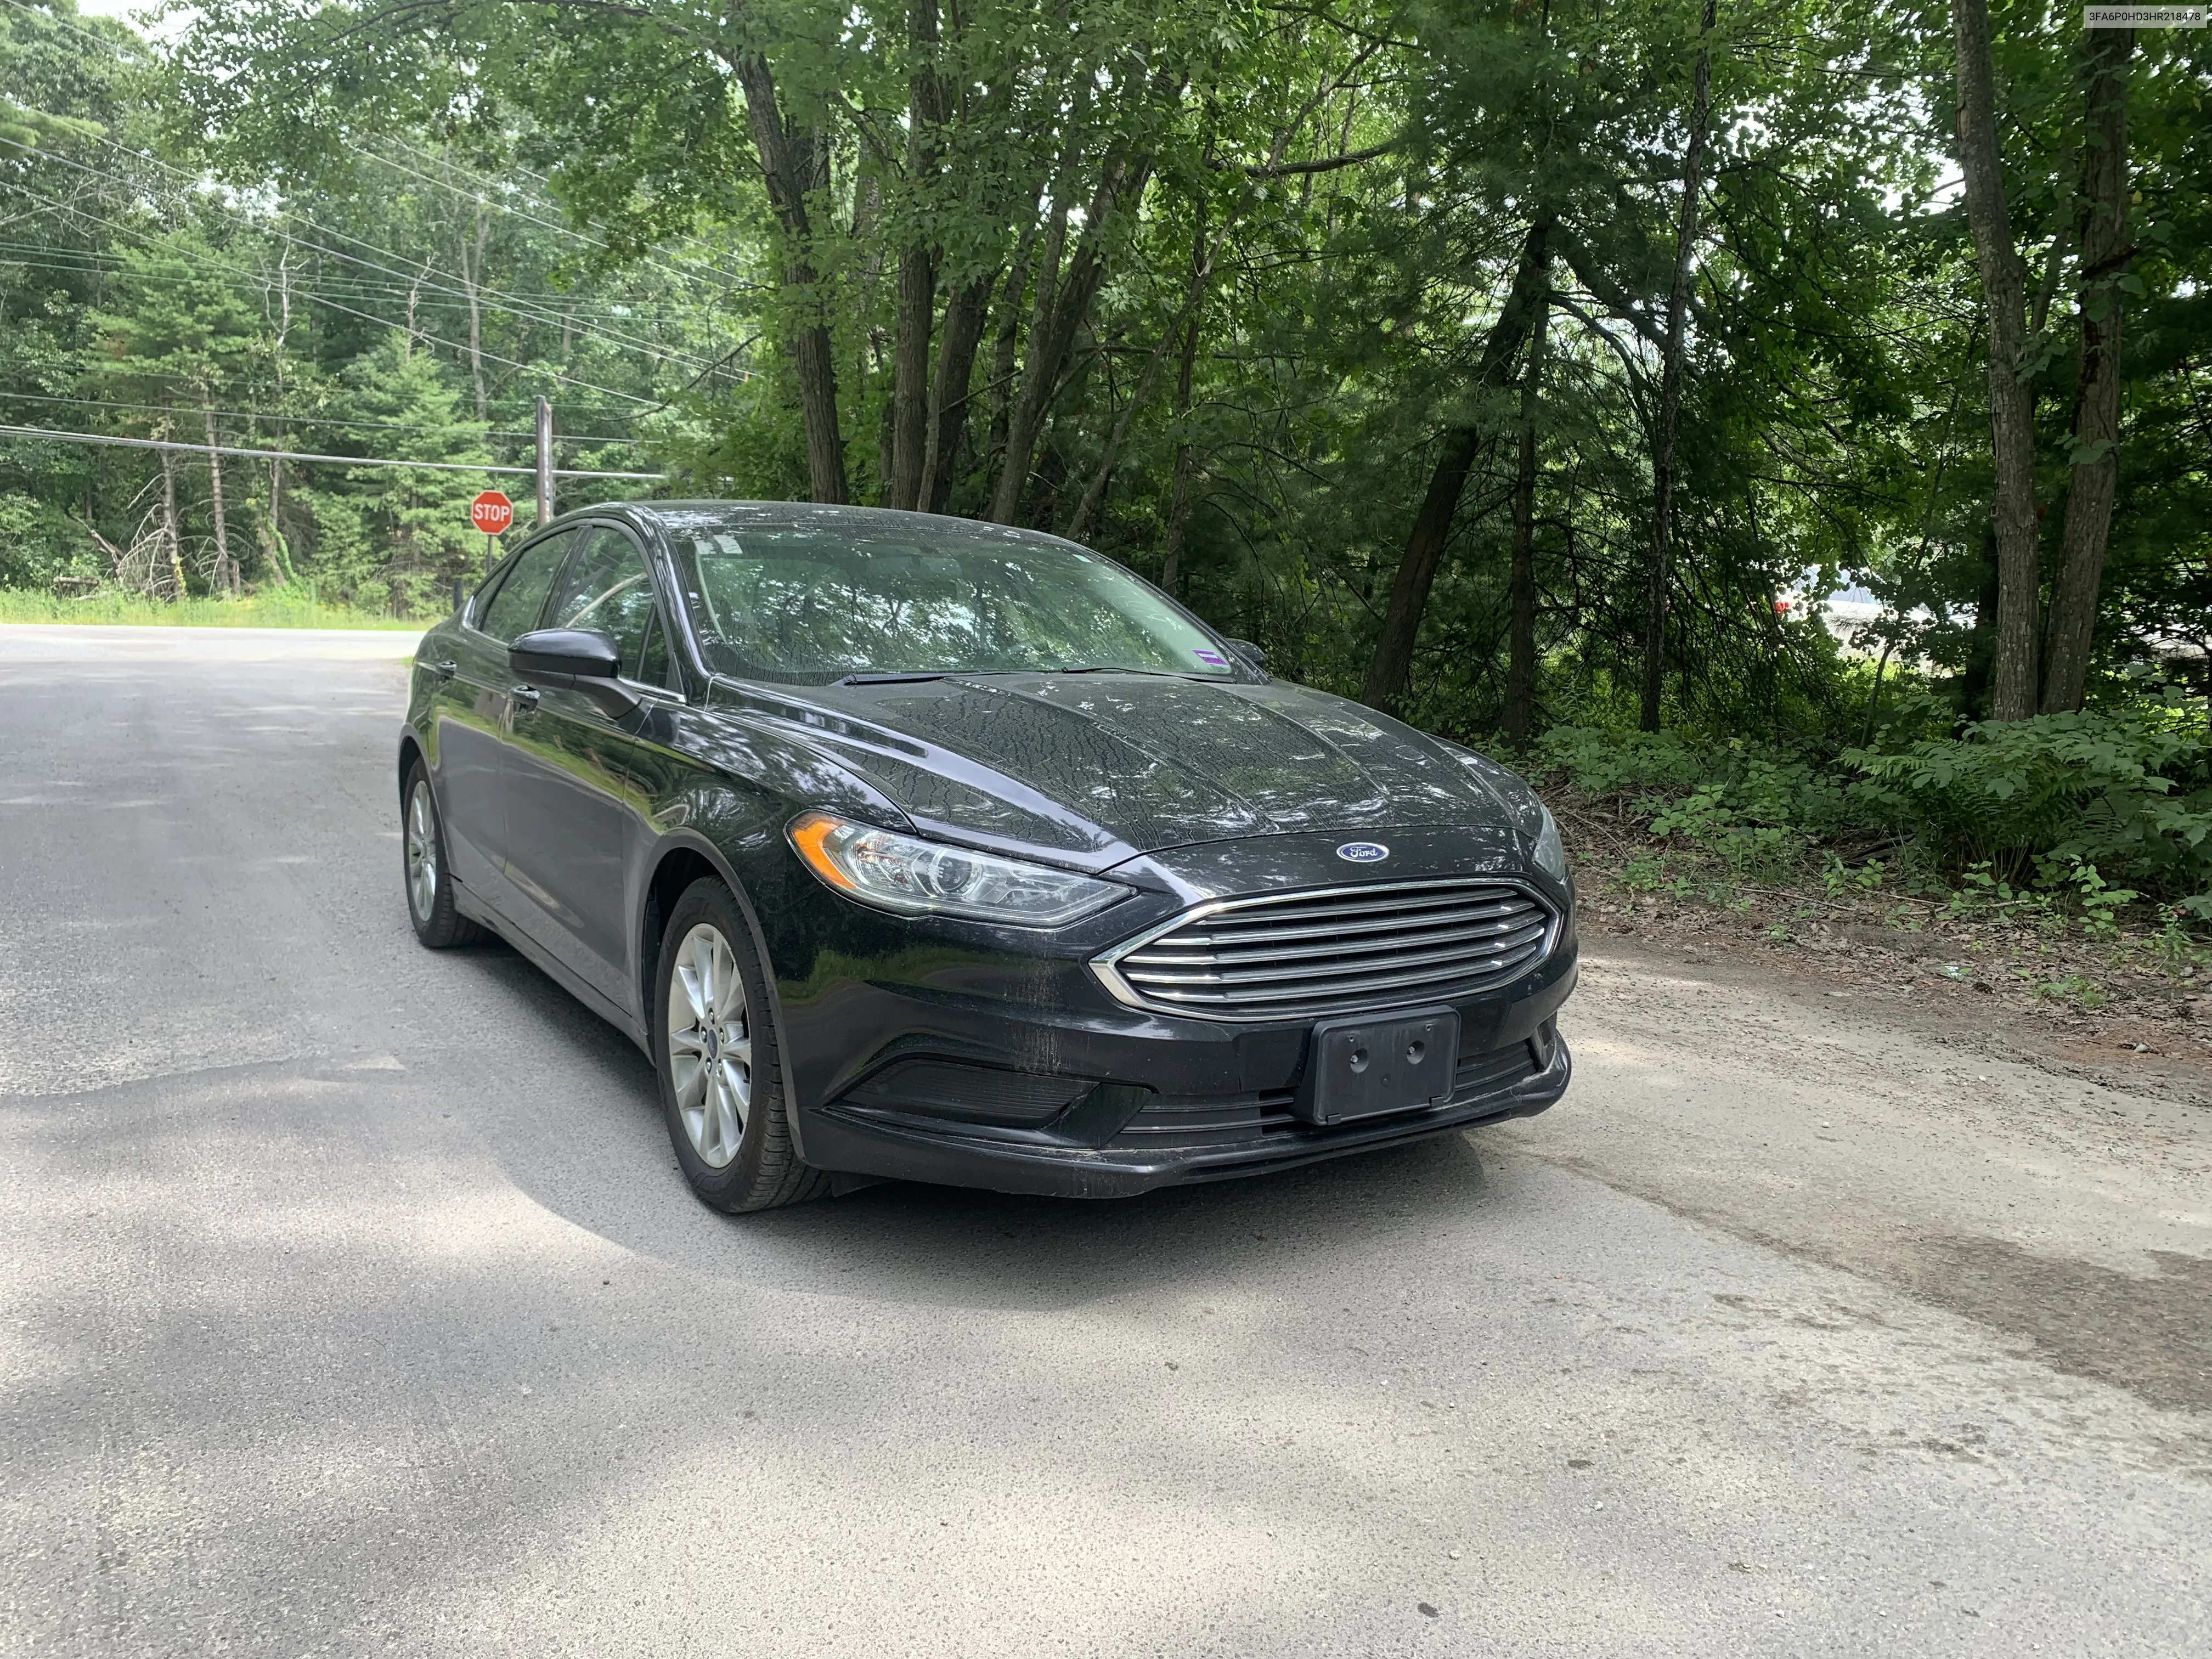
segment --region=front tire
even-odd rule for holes
[[[418,758],[410,768],[403,793],[403,874],[410,921],[420,942],[430,949],[443,949],[476,942],[483,936],[481,928],[459,914],[435,799],[423,764]]]
[[[710,1206],[732,1213],[763,1210],[818,1196],[828,1190],[828,1176],[805,1165],[793,1146],[765,978],[742,911],[726,884],[704,877],[685,890],[667,917],[656,971],[652,1036],[664,1113],[678,1162],[696,1194]]]

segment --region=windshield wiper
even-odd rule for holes
[[[1212,680],[1221,677],[1194,672],[1115,665],[1084,665],[1067,667],[868,672],[861,672],[846,674],[830,683],[834,685],[847,686],[1030,675],[1073,675],[1117,673]]]
[[[1176,670],[1138,667],[1114,665],[1095,665],[1060,668],[1041,672],[1054,675],[1073,675],[1113,673],[1161,678],[1176,678],[1200,684],[1234,683],[1223,675],[1193,670]]]

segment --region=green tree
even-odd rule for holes
[[[400,466],[356,466],[298,492],[312,521],[307,552],[337,595],[363,608],[391,608],[403,614],[432,609],[452,580],[483,568],[483,538],[469,526],[468,504],[490,481],[482,473]],[[391,330],[349,363],[338,380],[346,406],[362,420],[388,423],[374,447],[383,459],[440,463],[487,463],[491,459],[480,441],[483,428],[464,414],[465,392],[452,370],[398,330]]]
[[[125,248],[105,303],[89,319],[96,337],[86,380],[113,398],[160,410],[142,418],[151,436],[164,442],[204,440],[209,580],[217,592],[235,594],[241,589],[242,572],[232,546],[232,501],[226,495],[222,437],[216,412],[251,399],[257,387],[258,362],[267,355],[261,320],[216,246],[195,227]],[[177,586],[183,588],[186,521],[177,451],[161,450],[163,523]]]

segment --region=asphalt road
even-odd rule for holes
[[[392,759],[405,640],[335,648],[317,639],[0,629],[0,1654],[880,1655],[2200,1655],[2212,1650],[2212,1113],[2007,1063],[1897,1007],[1718,971],[1698,977],[1596,943],[1565,1024],[1580,1069],[1569,1099],[1543,1118],[1263,1181],[1095,1206],[896,1186],[746,1220],[697,1206],[672,1164],[642,1058],[505,948],[425,952],[403,914]]]

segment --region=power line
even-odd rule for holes
[[[449,180],[436,179],[374,152],[362,151],[380,163],[532,224],[542,225],[609,254],[615,252],[609,243],[572,228],[526,212],[501,198],[508,193],[553,212],[566,211],[544,193],[534,193],[463,163],[453,163],[448,153],[434,153],[398,134],[386,134],[386,142],[428,164],[433,161],[475,182],[476,193],[471,194]],[[722,266],[723,252],[695,233],[683,233],[678,243],[702,251],[690,256],[668,248],[665,260],[641,255],[629,261],[629,264],[662,272],[680,281],[711,285],[725,295],[772,292],[772,288]],[[509,163],[510,169],[544,184],[550,180],[516,163]]]
[[[523,311],[499,302],[502,300],[514,300],[526,306],[531,303],[527,297],[477,285],[476,302],[546,326],[573,327],[573,313],[556,313],[549,310]],[[586,327],[580,331],[671,362],[697,367],[708,361],[689,352],[673,349],[615,329]],[[415,275],[304,240],[273,226],[274,233],[297,245],[405,280],[412,287],[426,281],[434,268],[426,260],[422,273]],[[321,224],[293,207],[287,208],[290,216],[323,234],[393,259],[403,259],[404,256],[347,232]],[[103,136],[95,140],[106,147],[149,162],[181,179],[190,179],[190,174],[147,151],[136,150]],[[467,304],[467,293],[442,283],[428,284]],[[223,210],[246,222],[252,222],[237,210],[223,204]],[[49,151],[40,151],[55,160],[64,159]],[[739,370],[738,378],[750,378],[749,372]]]
[[[215,204],[230,217],[297,246],[379,271],[410,285],[425,285],[468,304],[467,290],[428,281],[432,267],[427,260],[420,274],[373,261],[298,237],[274,224],[260,226],[239,209],[219,201]],[[583,325],[574,331],[605,340],[660,361],[696,368],[712,368],[711,362],[688,353],[670,351],[616,331]],[[137,181],[38,146],[0,137],[0,143],[126,187],[138,187]],[[503,303],[497,290],[478,288],[474,303],[547,327],[574,328],[573,322],[556,314],[523,309]],[[295,212],[298,221],[325,234],[394,258],[402,257],[345,232],[333,230]],[[191,175],[155,156],[103,137],[95,141],[186,179]],[[477,348],[475,356],[490,356]]]
[[[367,422],[270,411],[211,410],[120,401],[64,397],[0,390],[0,402],[29,401],[191,416],[214,415],[220,417],[368,429],[424,432],[447,431],[453,428],[425,424]],[[648,441],[631,437],[564,433],[557,434],[559,441],[640,445]],[[481,436],[535,439],[532,431],[487,429]]]
[[[150,369],[137,362],[110,362],[105,366],[118,378],[134,380],[160,380],[187,385],[196,388],[204,388],[205,381],[202,376]],[[512,408],[534,408],[534,396],[501,396],[488,398],[488,404],[494,407]],[[251,417],[256,416],[273,420],[306,420],[309,417],[270,411],[234,411],[242,416]],[[597,414],[606,418],[643,418],[622,410],[599,410]],[[624,442],[647,441],[643,440],[601,436],[596,439],[585,438],[586,441]],[[531,432],[506,432],[501,435],[534,437]],[[201,412],[196,405],[181,412],[198,414]],[[0,398],[27,394],[0,393]],[[582,386],[586,383],[571,381],[573,385]],[[401,325],[394,324],[389,325],[396,328]]]
[[[64,29],[94,44],[112,50],[123,43],[110,37],[101,36],[27,3],[27,0],[6,0],[6,3],[47,24]],[[487,204],[526,219],[585,241],[608,252],[608,245],[580,232],[524,214],[505,204],[492,201]],[[751,283],[732,274],[724,272],[709,262],[705,268],[726,290],[733,288],[749,291],[759,289],[762,285]],[[183,177],[182,170],[143,152],[134,151],[103,137],[99,141],[124,150],[125,154],[138,155]],[[389,141],[425,160],[433,159],[422,148],[394,135],[386,135]],[[412,171],[370,151],[364,150],[361,153],[403,172]],[[685,274],[656,261],[640,260],[636,262],[668,271],[672,275],[682,276]],[[550,182],[545,176],[518,166],[517,170],[542,183]],[[461,170],[480,179],[488,179],[490,176],[461,163]],[[687,235],[684,240],[695,246],[705,246],[704,243],[696,236]],[[429,182],[441,184],[442,187],[459,192],[457,187],[440,180],[430,179]],[[738,370],[735,372],[740,380],[753,378],[750,371]],[[361,246],[374,247],[373,244],[362,242]],[[415,177],[422,178],[427,176],[416,173]],[[695,276],[691,280],[701,280]],[[360,239],[347,238],[355,241]]]
[[[698,367],[707,362],[690,354],[665,350],[617,331],[574,323],[574,319],[549,313],[533,312],[503,304],[495,295],[498,290],[478,289],[475,303],[547,327],[556,327],[592,338],[602,339],[623,349],[637,351],[649,357],[688,367]],[[428,283],[428,263],[418,276],[318,244],[296,236],[275,225],[259,226],[237,208],[218,202],[221,210],[249,227],[278,237],[294,246],[397,277],[412,287],[424,283],[434,291],[454,296],[450,303],[468,304],[467,293],[440,283]],[[131,179],[41,148],[1,137],[0,143],[94,177],[133,188],[139,187]],[[189,176],[156,158],[104,139],[98,141],[130,155],[139,157],[181,177]],[[329,230],[299,215],[301,222],[342,240],[351,241],[380,252],[390,252],[345,233]],[[480,347],[471,349],[453,344],[452,349],[471,349],[473,356],[510,364],[514,362],[483,351]],[[248,276],[253,275],[237,267],[227,267]],[[746,371],[737,371],[741,379],[745,377]]]
[[[561,315],[532,313],[501,304],[493,296],[500,294],[499,290],[478,289],[476,297],[477,304],[489,303],[493,309],[504,311],[524,320],[537,322],[540,326],[561,328],[564,333],[573,331],[588,337],[601,339],[619,346],[624,346],[664,362],[684,363],[700,368],[702,377],[720,370],[742,382],[757,377],[754,371],[729,366],[728,358],[732,353],[714,359],[703,359],[687,352],[670,350],[654,343],[649,344],[616,331],[577,325],[574,313]],[[407,280],[411,283],[420,280],[404,271],[395,270],[336,250],[325,248],[272,226],[266,228],[294,246],[327,254],[331,258],[346,260]],[[5,0],[8,3],[46,22],[66,30],[95,44],[112,50],[121,43],[77,27],[55,15],[27,4],[26,0]],[[124,185],[135,187],[133,181],[43,149],[33,145],[25,145],[10,141],[14,147]],[[101,135],[94,141],[123,153],[148,161],[179,179],[190,180],[191,176],[180,168],[146,152],[133,149]],[[658,403],[599,386],[567,374],[557,376],[562,382],[656,409],[666,406],[665,398]],[[362,239],[322,226],[303,215],[297,215],[301,222],[323,233],[392,258],[401,257]],[[82,208],[60,203],[21,185],[16,185],[26,194],[65,212],[74,212],[96,224],[104,222],[99,216],[85,212]],[[310,293],[310,298],[349,314],[395,326],[386,319],[353,310],[320,295]],[[730,275],[709,266],[709,270],[726,291],[733,286],[751,289],[760,286],[737,279],[733,282]],[[495,354],[483,352],[480,347],[474,349],[473,356],[508,366],[530,370],[532,367]],[[457,352],[471,350],[456,343],[445,341],[418,331],[412,331],[425,340]],[[217,203],[221,210],[252,227],[253,222],[239,210],[227,203]],[[259,280],[256,274],[220,261],[210,262],[250,280]],[[439,284],[430,285],[455,296],[464,306],[468,302],[466,294]],[[605,248],[608,245],[568,228],[564,233]],[[420,148],[395,138],[393,142],[427,159],[430,159]],[[654,262],[641,260],[637,262],[680,276],[684,274]],[[505,204],[495,201],[486,204],[507,211],[516,211]],[[141,236],[141,240],[151,240],[140,233],[131,231],[130,228],[118,225],[114,228]],[[685,239],[696,245],[704,246],[695,235]],[[520,170],[533,178],[544,179],[525,168]],[[534,222],[547,223],[534,219],[534,216],[520,215]],[[432,268],[426,262],[423,274],[425,277]],[[459,193],[457,187],[449,184],[443,186]],[[378,161],[385,158],[374,156],[373,152],[362,151]],[[528,301],[519,295],[505,295],[511,298]],[[463,170],[474,173],[475,170],[464,167]],[[565,228],[548,225],[552,228],[562,229]],[[488,176],[476,173],[480,179]]]
[[[6,0],[8,3],[49,25],[76,34],[99,46],[112,50],[128,43],[109,36],[103,36],[78,26],[42,9],[26,3],[26,0]]]
[[[8,186],[65,213],[72,213],[152,245],[157,240],[149,234],[115,222],[106,221],[72,204],[63,203],[19,183]],[[574,386],[653,410],[665,406],[664,403],[597,385],[556,369],[556,382]],[[388,328],[404,328],[404,325],[345,305],[310,290],[303,290],[304,299]],[[251,281],[261,280],[258,274],[208,254],[194,256],[216,267]],[[533,373],[543,373],[544,366],[530,364],[479,349],[476,355],[489,361]],[[415,337],[460,354],[470,349],[417,329],[410,331]]]
[[[0,437],[29,438],[105,446],[267,459],[280,459],[351,467],[374,466],[532,476],[536,467],[483,464],[405,460],[380,458],[354,457],[80,433],[0,424]],[[555,468],[551,475],[557,477],[662,481],[668,476],[660,472],[617,471]]]
[[[188,278],[142,271],[130,271],[114,261],[116,257],[95,251],[46,244],[23,243],[0,240],[0,264],[56,270],[81,275],[119,275],[135,282],[183,282]],[[358,298],[396,298],[405,291],[399,284],[340,277],[335,283],[326,277],[319,285],[320,291],[344,291]],[[580,311],[572,314],[582,318],[650,316],[658,314],[654,307],[615,304],[605,310]],[[7,250],[57,254],[57,261],[27,258]],[[424,303],[446,307],[459,305],[460,301],[434,297]]]
[[[626,338],[616,331],[592,329],[587,326],[576,331],[592,337],[607,339],[616,343],[628,345],[632,349],[660,357],[665,361],[688,362],[696,367],[704,363],[703,373],[711,373],[719,367],[741,381],[755,378],[754,371],[740,368],[731,368],[726,366],[726,356],[709,361],[695,356],[689,353],[668,351],[658,346],[642,343],[633,338]],[[42,21],[68,31],[95,44],[112,50],[122,43],[86,30],[53,15],[30,5],[24,0],[5,0],[8,3]],[[132,149],[101,135],[95,141],[128,155],[141,158],[182,179],[189,179],[191,176],[182,170],[149,153]],[[527,312],[518,311],[493,301],[492,308],[506,311],[526,320],[534,321],[544,326],[561,326],[565,332],[574,325],[573,317],[558,317],[551,315],[532,315]],[[106,178],[119,184],[131,185],[131,181],[112,174],[72,161],[52,152],[40,149],[36,147],[18,144],[17,147],[61,162],[64,165],[76,167],[96,176]],[[390,271],[389,268],[376,266],[371,262],[359,259],[358,256],[346,255],[333,250],[319,248],[279,229],[274,232],[296,246],[311,248],[338,258],[349,258],[358,264],[368,264],[373,269],[386,270],[388,274],[404,276],[407,273]],[[320,231],[392,258],[401,257],[345,232],[333,231],[300,214],[301,221]],[[732,278],[730,274],[722,272],[710,265],[707,268],[711,271],[720,284],[726,290],[733,287],[749,289],[757,289],[760,285],[745,282],[741,278]],[[519,215],[523,217],[578,238],[605,250],[607,245],[574,230],[535,219],[534,216]],[[418,147],[395,137],[392,141],[427,160],[429,156]],[[679,276],[683,273],[653,261],[641,260],[636,262]],[[227,204],[219,204],[226,212],[244,221],[245,216]],[[479,304],[484,303],[488,295],[500,291],[479,289],[477,298]],[[517,211],[506,204],[494,201],[486,204],[509,212]],[[398,164],[388,161],[386,158],[374,155],[373,152],[363,150],[363,154],[397,167]],[[685,239],[696,245],[705,246],[695,235]],[[480,179],[487,176],[463,166],[463,170],[473,173]],[[526,168],[520,170],[533,178],[543,179],[543,175],[532,173]],[[446,183],[443,187],[460,194],[456,186]],[[493,360],[512,365],[512,360],[495,358]],[[586,382],[575,381],[574,384],[589,386]],[[426,263],[425,276],[430,268]],[[406,172],[410,170],[399,167],[400,171]],[[644,399],[632,399],[640,402],[650,402]],[[521,298],[522,296],[507,295],[510,298]],[[628,394],[612,393],[617,396],[624,396]],[[40,198],[48,201],[51,204],[51,198]],[[449,294],[456,291],[447,289]],[[430,180],[436,184],[443,181]],[[450,349],[461,349],[456,346]],[[489,355],[479,352],[479,356]]]
[[[580,241],[606,252],[615,252],[607,242],[573,228],[526,212],[482,189],[484,184],[496,185],[501,181],[464,163],[455,164],[448,157],[432,154],[393,135],[386,135],[386,141],[427,161],[434,160],[477,181],[478,188],[472,192],[448,179],[441,179],[367,149],[358,153],[404,174],[454,193],[465,200],[475,202]],[[631,263],[689,282],[713,281],[726,291],[760,292],[767,286],[724,270],[711,260],[695,258],[686,261],[690,270],[641,257]],[[517,191],[524,199],[557,209],[557,205]],[[685,235],[684,241],[702,247],[708,246],[697,236]]]
[[[116,264],[71,264],[32,259],[0,252],[0,264],[23,269],[49,270],[73,275],[115,276],[134,283],[185,283],[193,280],[191,276],[147,271],[134,271]],[[367,301],[398,300],[404,292],[395,285],[340,279],[333,283],[326,278],[316,284],[316,293],[336,293]],[[418,309],[465,313],[465,301],[434,294],[417,298]],[[587,325],[577,331],[580,337],[597,342],[602,337]],[[577,313],[579,318],[600,317],[611,313]]]

